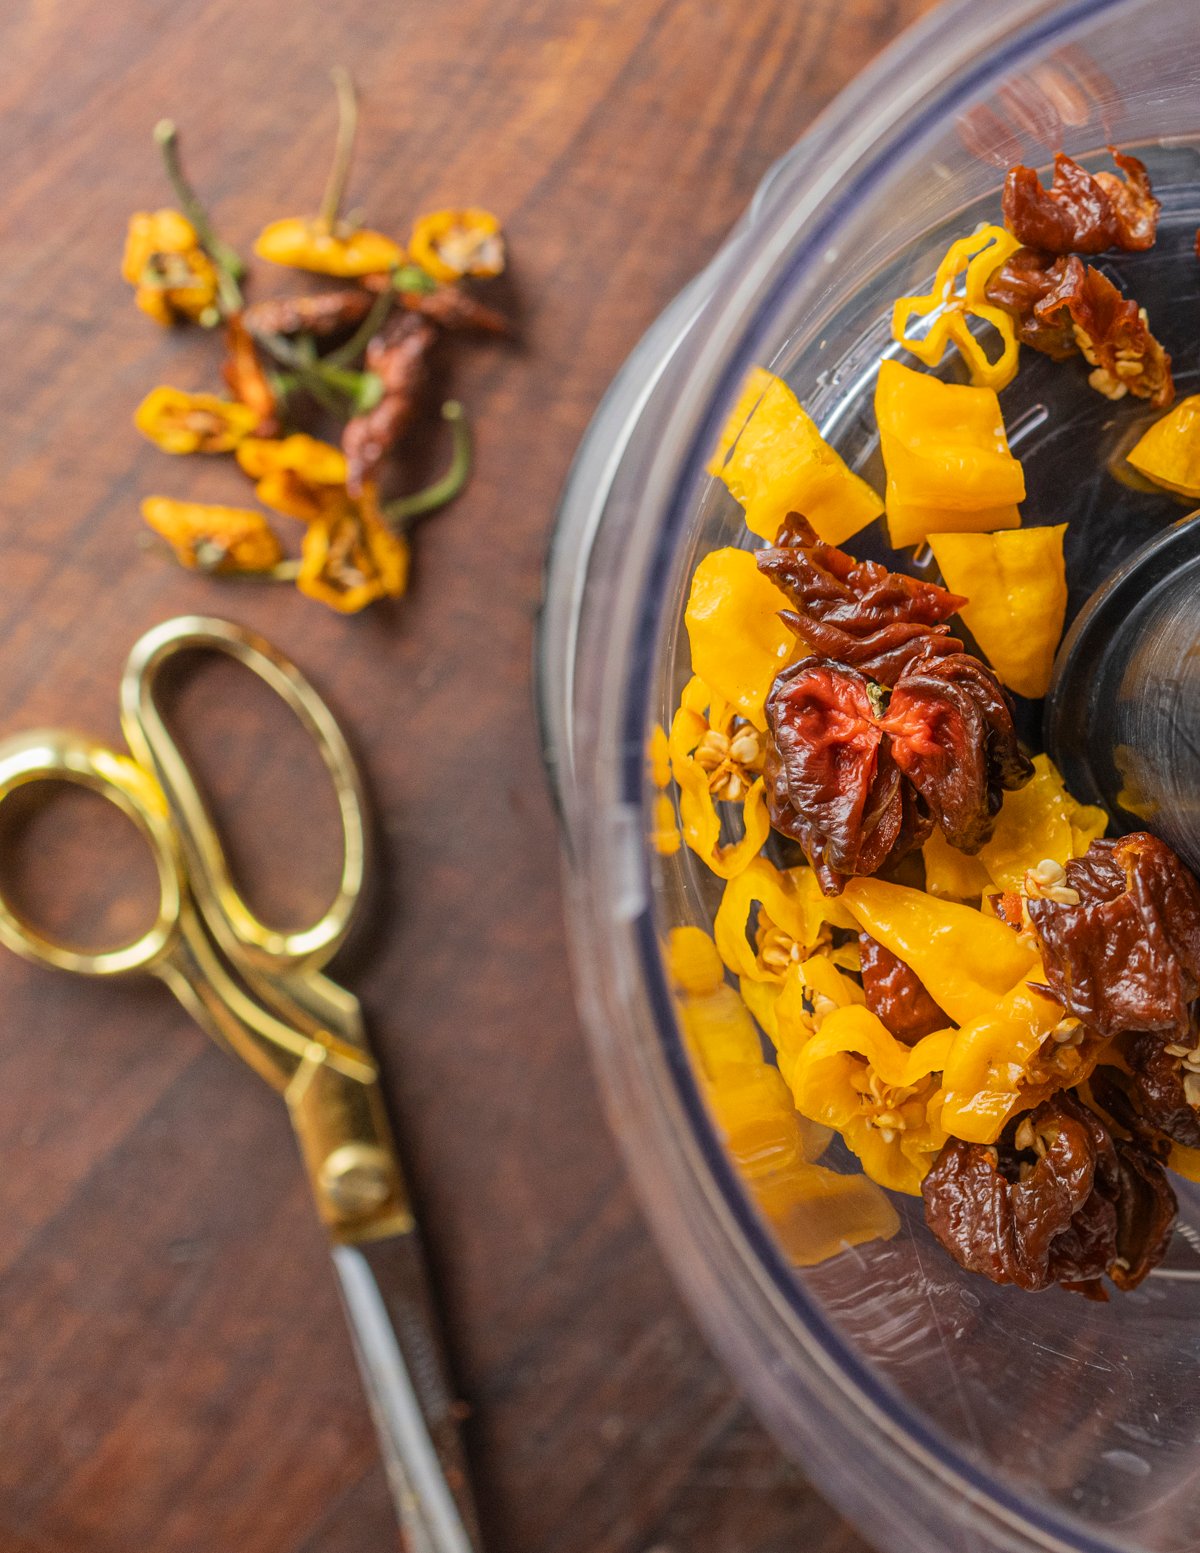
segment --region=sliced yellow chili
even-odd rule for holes
[[[839,545],[883,512],[883,503],[865,481],[852,472],[835,450],[826,442],[786,382],[757,368],[745,385],[723,433],[716,457],[728,444],[732,447],[718,467],[715,457],[710,466],[745,509],[747,527],[762,538],[772,542],[788,514],[796,511],[806,517],[822,540]],[[740,430],[734,428],[734,418],[742,415]]]
[[[787,602],[775,585],[759,571],[753,553],[729,546],[709,553],[695,569],[685,613],[693,669],[709,686],[761,731],[766,729],[764,703],[776,675],[787,662],[803,654],[804,648],[778,615]]]
[[[400,245],[381,233],[365,229],[343,231],[331,229],[314,218],[295,217],[278,220],[263,229],[253,243],[254,251],[259,257],[278,265],[345,278],[354,278],[388,271],[403,262],[405,255]]]
[[[965,905],[939,899],[923,891],[871,878],[849,880],[840,900],[862,928],[910,967],[936,1002],[954,1021],[962,1024],[989,1008],[1035,965],[1035,952],[1004,923]]]
[[[803,1115],[836,1129],[860,1160],[867,1175],[881,1186],[918,1196],[924,1178],[946,1139],[946,1133],[930,1106],[939,1089],[938,1078],[953,1037],[953,1031],[935,1032],[909,1048],[897,1041],[875,1015],[859,1004],[837,1008],[796,1056],[787,1076],[797,1107]]]
[[[258,412],[241,403],[225,400],[206,393],[192,393],[161,385],[152,390],[139,405],[134,415],[134,423],[139,432],[163,451],[173,454],[220,453],[232,451],[256,429],[259,421]]]
[[[959,614],[1002,683],[1022,696],[1036,699],[1046,695],[1065,618],[1067,590],[1063,548],[1066,524],[994,533],[931,533],[929,540],[948,589],[969,598]]]
[[[1022,244],[1002,227],[989,225],[951,245],[938,268],[929,294],[899,298],[893,307],[892,337],[930,368],[939,364],[949,343],[956,346],[968,366],[973,384],[999,391],[1014,379],[1018,368],[1019,344],[1012,315],[986,301],[987,280]],[[1001,352],[995,360],[990,360],[981,342],[971,331],[968,320],[973,317],[989,324],[1001,339]],[[923,338],[909,339],[907,332],[913,318],[924,318],[937,314]],[[957,289],[960,277],[965,281],[962,292]]]
[[[1142,474],[1159,486],[1190,498],[1200,498],[1200,393],[1181,399],[1146,431],[1128,455],[1128,462]]]
[[[1025,484],[1021,464],[1009,451],[997,395],[989,388],[947,383],[887,359],[879,368],[875,405],[887,478],[886,505],[890,539],[895,548],[919,543],[932,533],[993,530],[1020,526],[1017,503],[1025,498]]]
[[[696,758],[696,750],[707,733],[714,728],[728,735],[737,715],[696,676],[685,688],[669,734],[672,772],[679,789],[679,807],[684,840],[716,875],[730,880],[749,865],[764,844],[770,829],[762,777],[755,778],[745,794],[742,806],[742,838],[734,844],[720,844],[721,822],[710,786],[709,773]]]

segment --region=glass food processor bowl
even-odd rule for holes
[[[613,1123],[662,1246],[710,1338],[782,1445],[877,1545],[890,1550],[1133,1549],[1177,1553],[1200,1544],[1200,1189],[1179,1181],[1180,1226],[1167,1262],[1135,1291],[1095,1304],[1058,1289],[1030,1295],[963,1272],[927,1234],[919,1199],[894,1197],[900,1231],[800,1269],[755,1206],[714,1130],[689,1062],[662,957],[667,930],[687,923],[710,929],[720,887],[686,847],[666,857],[652,847],[656,794],[645,761],[650,731],[668,723],[690,669],[683,610],[696,560],[717,545],[748,543],[740,509],[703,467],[749,367],[763,365],[785,378],[845,460],[881,488],[871,396],[879,356],[891,353],[890,300],[926,289],[948,241],[997,216],[1003,171],[1016,160],[1044,167],[1057,149],[1088,159],[1111,143],[1145,158],[1164,206],[1159,245],[1138,259],[1138,297],[1174,358],[1180,394],[1196,392],[1199,267],[1191,247],[1200,211],[1200,3],[1196,0],[971,0],[934,12],[888,51],[769,174],[724,249],[642,340],[600,407],[570,476],[551,553],[540,645],[540,713],[566,834],[568,892],[578,990]],[[1121,456],[1153,415],[1142,402],[1100,400],[1079,372],[1028,352],[1003,401],[1010,439],[1027,472],[1026,526],[1068,519],[1069,621],[1101,585],[1183,515],[1175,500],[1121,483]],[[1022,732],[1039,745],[1040,707],[1023,705]]]

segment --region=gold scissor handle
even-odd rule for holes
[[[60,730],[38,730],[6,739],[0,746],[0,802],[20,788],[39,781],[65,781],[88,789],[108,799],[130,819],[147,840],[158,875],[159,899],[154,922],[138,939],[114,949],[87,951],[50,940],[20,914],[0,889],[0,942],[27,959],[89,976],[114,976],[137,970],[152,970],[168,957],[177,942],[185,889],[182,860],[165,797],[154,778],[132,760],[80,735]]]
[[[38,730],[0,742],[0,804],[18,790],[36,782],[65,781],[98,793],[125,814],[146,839],[158,873],[159,899],[153,924],[137,939],[115,948],[91,951],[55,942],[22,916],[0,888],[0,942],[28,960],[87,976],[115,976],[141,971],[160,976],[215,1040],[235,1053],[285,1097],[304,1156],[320,1216],[335,1239],[349,1242],[407,1231],[412,1220],[378,1083],[378,1069],[368,1052],[325,1031],[297,1029],[248,994],[228,975],[200,930],[188,892],[183,858],[165,795],[154,777],[136,762],[76,733]]]
[[[186,616],[169,620],[145,633],[132,649],[120,682],[121,725],[134,756],[160,783],[177,826],[193,898],[223,952],[233,960],[246,960],[270,974],[323,965],[347,936],[362,889],[366,863],[366,841],[361,778],[343,734],[324,701],[295,666],[263,638],[238,625],[212,617]],[[245,665],[281,697],[316,743],[334,786],[342,830],[343,862],[335,898],[318,921],[300,930],[281,931],[264,924],[245,902],[233,882],[219,835],[154,697],[158,672],[177,653],[215,649]]]

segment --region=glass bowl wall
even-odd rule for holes
[[[900,1201],[902,1232],[800,1273],[789,1266],[725,1158],[690,1074],[662,964],[661,942],[672,925],[711,925],[716,883],[685,849],[670,859],[653,853],[644,746],[653,725],[668,722],[689,665],[682,609],[695,561],[715,545],[746,542],[739,510],[702,468],[746,369],[760,363],[785,376],[850,464],[870,474],[877,454],[868,393],[892,296],[924,288],[948,239],[997,214],[1002,172],[1016,159],[1044,166],[1058,148],[1087,157],[1112,142],[1146,157],[1167,207],[1156,330],[1175,351],[1181,393],[1196,390],[1198,265],[1189,248],[1200,208],[1200,12],[1196,0],[1079,0],[1075,4],[969,2],[935,12],[884,56],[770,174],[725,248],[644,339],[602,405],[572,470],[551,557],[538,665],[546,751],[564,817],[570,914],[579,993],[613,1122],[656,1230],[702,1324],[765,1419],[818,1484],[884,1549],[1141,1549],[1164,1553],[1200,1548],[1200,1255],[1200,1201],[1184,1189],[1181,1236],[1167,1266],[1134,1293],[1097,1306],[1056,1290],[1032,1297],[962,1274],[927,1236],[916,1200]],[[1180,513],[1169,500],[1123,490],[1108,468],[1140,416],[1139,407],[1057,399],[1045,414],[1046,363],[1036,359],[1003,403],[1030,481],[1026,522],[1073,520],[1072,609],[1127,553]]]

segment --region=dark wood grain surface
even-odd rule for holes
[[[485,1522],[495,1553],[753,1553],[862,1546],[753,1422],[693,1329],[648,1238],[603,1123],[571,1000],[560,918],[556,838],[531,716],[530,653],[543,550],[569,457],[606,383],[642,330],[718,244],[766,167],[925,0],[150,0],[9,0],[0,13],[0,447],[0,730],[64,723],[116,739],[116,677],[135,635],[176,612],[209,611],[253,624],[294,656],[330,698],[362,754],[379,823],[379,880],[362,930],[336,969],[364,998],[431,1248],[462,1388]],[[35,969],[0,954],[0,1547],[15,1553],[350,1553],[396,1546],[391,1514],[322,1242],[279,1103],[200,1035],[154,983],[89,984]],[[365,129],[351,200],[399,236],[421,208],[476,200],[503,213],[511,238],[522,342],[458,352],[451,380],[478,423],[478,470],[467,497],[420,534],[410,597],[349,622],[283,588],[209,583],[139,544],[138,499],[152,492],[236,500],[242,489],[228,467],[166,458],[135,436],[130,413],[150,385],[210,383],[216,342],[198,333],[166,334],[135,312],[116,268],[128,213],[168,202],[148,133],[164,113],[184,126],[187,158],[225,233],[242,247],[267,219],[314,208],[333,127],[328,68],[349,65],[365,94]],[[330,875],[329,800],[287,715],[232,675],[207,666],[180,689],[178,715],[256,899],[285,916],[317,903]],[[127,934],[145,908],[146,861],[98,802],[72,798],[6,822],[2,866],[27,908],[62,930]]]

